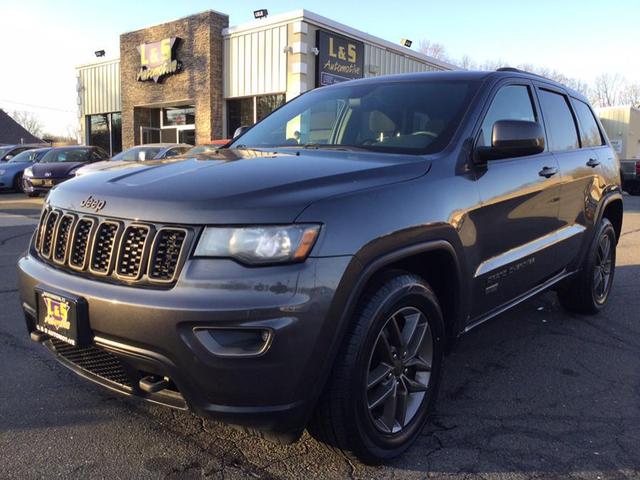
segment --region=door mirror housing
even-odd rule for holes
[[[483,146],[476,148],[476,159],[481,163],[491,160],[525,156],[538,154],[544,151],[545,147],[545,141],[544,132],[542,126],[536,122],[516,120],[501,120],[494,123],[492,131],[492,145],[487,147]]]
[[[252,127],[245,125],[243,126],[241,126],[236,129],[233,135],[233,139],[234,139],[240,136],[250,129]]]

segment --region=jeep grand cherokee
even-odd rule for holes
[[[60,362],[84,377],[119,392],[214,417],[288,442],[297,439],[305,427],[325,442],[369,462],[385,461],[405,451],[419,435],[436,399],[444,354],[458,336],[539,292],[554,287],[563,306],[572,311],[593,315],[606,305],[611,289],[623,212],[618,163],[602,128],[583,95],[541,77],[509,69],[496,72],[421,73],[360,80],[311,91],[288,103],[210,157],[162,162],[74,179],[50,192],[29,249],[19,261],[21,299],[30,336],[54,352]]]

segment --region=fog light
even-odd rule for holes
[[[193,330],[197,339],[212,353],[219,356],[230,356],[243,357],[256,356],[262,354],[269,348],[272,338],[272,334],[270,330],[262,329],[240,329],[218,328],[197,328]]]

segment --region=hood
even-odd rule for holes
[[[82,175],[90,173],[93,173],[105,170],[110,170],[120,168],[134,162],[127,161],[113,160],[106,160],[88,164],[86,164],[76,171],[76,175]]]
[[[87,211],[79,204],[89,196],[105,203],[100,215],[122,218],[133,218],[162,223],[203,224],[277,223],[292,222],[307,205],[324,198],[415,178],[428,172],[430,162],[423,157],[383,154],[367,152],[308,151],[284,153],[280,152],[247,150],[239,151],[225,149],[211,155],[205,161],[202,157],[174,160],[148,161],[75,178],[52,190],[48,199],[52,205],[78,211]]]
[[[50,163],[34,163],[32,169],[34,178],[63,178],[69,176],[74,169],[87,163],[81,162],[52,162]]]

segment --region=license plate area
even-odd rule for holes
[[[45,287],[36,287],[37,320],[36,325],[37,330],[74,346],[85,346],[91,343],[91,336],[89,328],[87,303],[83,298],[67,293]]]

